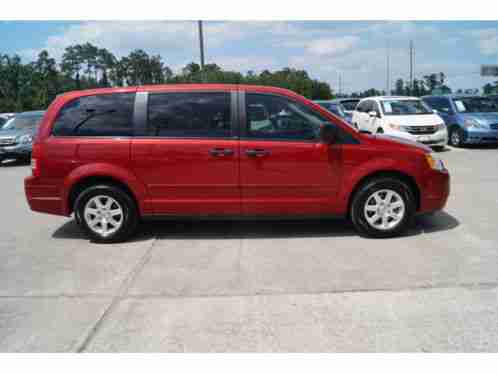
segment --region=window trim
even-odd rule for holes
[[[107,139],[111,138],[120,139],[125,139],[133,137],[136,129],[135,115],[137,96],[138,92],[134,91],[130,92],[114,92],[97,94],[83,95],[73,98],[70,100],[66,101],[58,111],[56,116],[51,126],[50,131],[49,137],[65,139],[83,138],[84,139],[96,139],[94,138]],[[133,107],[133,111],[131,117],[131,135],[94,135],[96,136],[88,135],[80,135],[76,133],[75,135],[60,135],[54,134],[55,126],[61,112],[67,105],[77,100],[88,97],[110,95],[122,95],[125,94],[130,94],[135,95],[134,100]]]
[[[238,140],[238,129],[237,94],[236,90],[182,90],[181,92],[175,91],[143,91],[137,92],[137,97],[135,98],[140,100],[135,103],[135,107],[137,115],[135,117],[136,123],[134,135],[133,137],[139,139],[174,139],[197,140],[208,139],[221,140]],[[180,93],[184,94],[203,93],[210,94],[217,93],[228,94],[230,102],[230,135],[222,137],[222,136],[168,136],[163,135],[155,136],[147,134],[148,113],[149,105],[149,98],[151,94],[177,94]]]

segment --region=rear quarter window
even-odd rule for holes
[[[53,127],[52,134],[56,136],[133,136],[133,113],[135,93],[117,93],[115,94],[110,94],[87,96],[79,98],[67,103],[59,112]]]

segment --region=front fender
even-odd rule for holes
[[[339,193],[338,201],[341,206],[338,208],[342,211],[347,213],[348,205],[351,196],[361,181],[368,177],[378,173],[399,173],[412,177],[420,191],[421,186],[420,182],[419,169],[417,162],[406,159],[398,159],[386,158],[382,158],[376,158],[365,161],[360,164],[347,166],[343,174],[343,183],[341,183],[342,188]]]
[[[62,196],[63,208],[66,215],[70,214],[71,208],[69,205],[69,196],[70,192],[75,185],[84,179],[90,177],[100,177],[111,178],[127,186],[134,194],[138,204],[140,212],[143,213],[144,211],[143,201],[145,200],[147,193],[146,189],[142,182],[132,173],[124,167],[118,165],[107,163],[93,163],[89,164],[85,164],[74,169],[63,181]]]

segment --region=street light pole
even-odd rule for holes
[[[202,22],[200,19],[198,22],[199,39],[200,51],[200,59],[201,73],[202,79],[204,82],[204,47],[203,28]]]

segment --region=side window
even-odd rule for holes
[[[357,105],[355,110],[358,112],[364,112],[365,101],[364,101],[362,102],[361,102]]]
[[[147,133],[150,136],[173,137],[203,137],[207,138],[214,137],[229,137],[231,133],[230,93],[151,93],[148,97],[148,110]]]
[[[119,93],[117,94],[107,94],[81,97],[66,104],[59,113],[55,122],[52,133],[56,136],[133,136],[133,112],[135,93]]]
[[[363,112],[367,113],[371,111],[372,109],[372,101],[368,100],[366,101],[365,102],[363,108]]]
[[[370,102],[372,103],[372,108],[371,110],[375,111],[379,116],[380,112],[380,109],[378,103],[374,101]]]
[[[246,93],[247,137],[253,138],[272,139],[301,140],[313,140],[318,138],[320,127],[323,123],[328,122],[326,119],[306,106],[302,104],[280,96]]]
[[[440,112],[445,113],[450,113],[451,109],[449,100],[442,98],[433,98],[429,103],[430,106]]]

